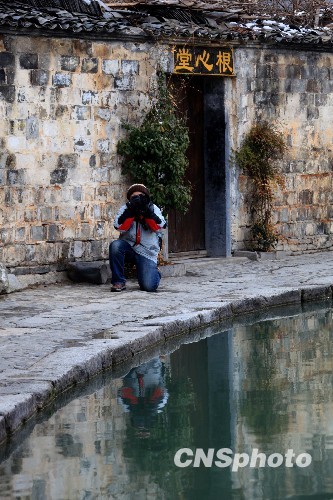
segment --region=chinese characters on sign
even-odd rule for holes
[[[212,47],[208,48],[193,46],[175,46],[172,50],[174,57],[174,73],[179,74],[207,75],[226,76],[234,76],[234,68],[233,53],[231,48],[226,48]]]

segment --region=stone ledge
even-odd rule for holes
[[[11,268],[9,268],[9,273],[13,274],[16,276],[24,275],[39,274],[46,274],[50,272],[61,272],[66,270],[66,266],[64,264],[50,265],[46,264],[48,265],[32,266],[22,266]]]
[[[6,427],[5,422],[5,418],[2,416],[0,416],[0,443],[6,439],[7,435]]]
[[[111,278],[111,272],[110,267],[108,263],[104,261],[94,261],[90,262],[76,261],[68,264],[67,274],[69,278],[74,282],[85,282],[99,285],[104,284]]]
[[[286,251],[278,251],[266,252],[256,251],[240,250],[236,250],[232,253],[234,257],[245,257],[251,260],[257,260],[255,261],[262,260],[262,261],[269,260],[273,260],[285,258],[288,254]]]
[[[183,263],[171,263],[173,264],[168,264],[163,266],[159,266],[159,269],[162,277],[171,277],[184,276],[186,273],[186,265]]]
[[[17,276],[13,274],[8,274],[8,280],[9,284],[7,289],[5,293],[11,293],[23,290],[34,286],[41,285],[48,285],[58,283],[68,283],[69,280],[65,272],[50,272],[45,274],[31,274],[21,275]]]
[[[312,286],[314,287],[303,289],[301,292],[302,298],[302,302],[314,301],[318,301],[328,299],[332,299],[332,287],[328,286]]]
[[[11,434],[20,427],[23,423],[37,411],[36,396],[33,394],[26,393],[28,394],[4,395],[1,396],[0,407],[0,417],[2,416],[4,418],[5,426],[7,434]]]
[[[174,315],[152,318],[143,322],[129,334],[123,335],[113,338],[97,338],[87,341],[80,347],[61,348],[45,358],[27,373],[24,381],[26,393],[17,394],[18,389],[12,381],[7,381],[8,392],[17,392],[13,395],[2,391],[0,402],[0,442],[18,429],[22,423],[48,404],[50,400],[71,387],[85,382],[98,373],[118,366],[125,362],[140,358],[143,353],[159,345],[164,346],[171,345],[177,337],[186,343],[186,335],[203,327],[217,325],[222,321],[227,320],[231,329],[234,319],[251,314],[268,310],[274,307],[297,304],[308,301],[326,298],[332,299],[332,285],[327,286],[311,286],[300,288],[285,288],[280,291],[273,290],[269,293],[236,300],[231,300],[216,307],[190,312],[180,312]],[[122,330],[129,331],[124,324]]]
[[[6,268],[4,264],[0,262],[0,294],[5,293],[7,293],[8,287],[9,289],[8,273]]]

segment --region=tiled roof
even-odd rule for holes
[[[124,8],[124,1],[121,8],[113,8],[109,11],[103,8],[103,2],[86,0],[21,0],[8,4],[8,0],[0,0],[0,31],[31,32],[55,33],[73,36],[78,33],[98,37],[124,37],[181,39],[185,41],[189,38],[205,41],[232,40],[244,42],[250,40],[276,43],[322,45],[333,46],[333,30],[329,28],[313,29],[291,26],[285,21],[251,15],[243,9],[229,8],[203,11],[191,8],[179,7],[180,3],[191,4],[193,0],[150,0],[149,5],[142,1],[136,5]],[[205,0],[206,4],[214,5],[214,3]],[[168,2],[169,6],[160,4]],[[197,6],[201,2],[195,2]]]
[[[27,6],[39,9],[52,8],[57,8],[71,12],[79,12],[95,16],[95,15],[99,16],[102,15],[103,10],[108,8],[105,3],[101,0],[17,0],[16,2],[12,2],[11,8],[14,5],[20,5]]]
[[[184,8],[189,8],[199,10],[223,10],[227,8],[235,9],[245,9],[241,6],[242,2],[234,2],[226,0],[225,1],[221,0],[105,0],[106,5],[119,7],[128,7],[142,5],[149,5],[170,6]],[[251,2],[252,6],[257,2]]]

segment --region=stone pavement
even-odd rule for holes
[[[147,348],[168,342],[181,333],[184,337],[195,328],[239,315],[280,305],[300,304],[304,301],[332,298],[333,282],[333,251],[271,260],[254,261],[243,257],[226,259],[200,259],[186,262],[186,276],[163,278],[158,293],[148,293],[140,291],[135,280],[130,280],[126,291],[121,293],[110,293],[110,285],[67,284],[43,286],[0,297],[0,441],[20,427],[23,422],[51,401],[54,396],[75,384],[84,382],[97,373],[123,362],[129,358],[138,357]]]

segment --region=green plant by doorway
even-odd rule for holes
[[[133,182],[143,182],[149,189],[156,204],[162,208],[165,215],[172,209],[186,212],[191,200],[191,185],[183,179],[188,165],[188,159],[186,155],[189,144],[189,132],[186,123],[186,117],[180,117],[177,113],[176,101],[170,89],[167,85],[165,75],[161,74],[158,78],[154,104],[145,117],[141,125],[137,127],[130,124],[123,124],[128,133],[126,138],[118,142],[117,149],[118,153],[124,157],[122,172],[129,175]]]
[[[272,124],[266,121],[262,121],[253,125],[244,139],[239,149],[234,152],[234,160],[243,171],[251,179],[250,205],[251,223],[251,235],[256,250],[265,251],[269,251],[275,247],[279,239],[279,235],[272,221],[274,198],[274,192],[277,187],[283,187],[285,183],[280,168],[279,162],[285,155],[287,148],[285,140],[281,132]]]

